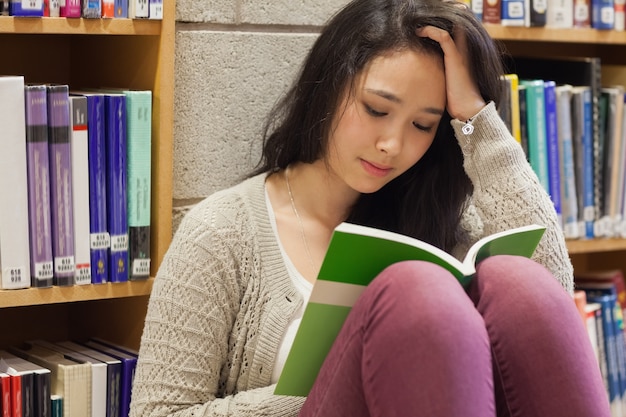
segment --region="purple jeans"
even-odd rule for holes
[[[523,257],[496,256],[482,262],[470,287],[466,292],[454,277],[438,265],[417,261],[401,262],[386,269],[365,290],[351,311],[301,411],[299,416],[377,416],[480,417],[503,416],[528,417],[558,416],[579,417],[610,417],[608,398],[588,336],[572,298],[544,267]]]

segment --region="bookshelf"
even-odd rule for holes
[[[175,2],[164,2],[164,20],[37,18],[21,18],[0,16],[1,74],[24,75],[26,82],[44,82],[67,83],[73,89],[92,87],[121,87],[135,89],[149,89],[153,91],[152,144],[151,277],[155,273],[170,242],[172,231],[172,139],[173,127]],[[153,278],[145,280],[123,283],[38,289],[0,290],[0,322],[2,326],[0,349],[33,338],[52,340],[79,339],[96,336],[134,348],[138,348]]]
[[[492,37],[498,41],[505,52],[513,56],[532,56],[543,57],[566,56],[600,56],[603,65],[617,66],[626,65],[626,55],[623,50],[626,46],[626,32],[578,28],[574,29],[560,29],[540,27],[527,28],[523,27],[508,27],[492,24],[485,24],[485,27]],[[571,240],[567,241],[568,250],[576,271],[584,271],[594,269],[602,269],[619,268],[626,271],[626,239],[594,239],[592,240]],[[626,80],[626,67],[615,77],[622,85]]]

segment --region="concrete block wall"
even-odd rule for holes
[[[326,20],[341,7],[346,4],[348,0],[220,0],[200,2],[191,0],[177,0],[176,11],[175,100],[174,107],[174,231],[187,210],[212,193],[240,181],[258,162],[262,128],[267,113],[274,103],[286,90],[297,73],[306,54]]]

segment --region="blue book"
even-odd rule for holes
[[[53,283],[53,262],[50,195],[50,183],[47,98],[47,89],[45,85],[25,85],[26,138],[28,191],[28,208],[29,214],[31,287],[50,287]]]
[[[40,17],[44,17],[44,0],[23,1],[21,0],[10,0],[9,7],[9,13],[11,16]]]
[[[107,194],[106,185],[106,152],[104,108],[104,94],[76,92],[74,94],[87,96],[89,181],[89,207],[91,279],[94,284],[104,283],[108,281],[108,251],[110,244],[110,237],[108,231],[106,201]]]
[[[105,93],[105,119],[107,190],[107,221],[110,238],[109,259],[109,282],[125,282],[129,280],[128,259],[128,236],[127,179],[127,130],[126,107],[126,96],[123,94]]]
[[[120,416],[124,417],[128,416],[130,407],[131,393],[137,361],[137,356],[123,352],[119,350],[97,342],[92,340],[81,343],[85,346],[94,349],[121,361],[122,368],[120,390]]]
[[[114,0],[114,17],[117,18],[128,18],[129,0]]]
[[[579,191],[579,220],[581,221],[580,236],[586,238],[594,238],[595,206],[594,173],[594,154],[592,108],[592,93],[590,87],[586,86],[577,86],[572,89],[573,141],[576,158],[577,180],[577,188]]]
[[[69,92],[69,85],[47,85],[48,113],[49,155],[52,234],[52,245],[54,265],[53,276],[53,284],[60,286],[70,286],[75,284],[74,226],[72,188],[71,131]]]
[[[549,193],[555,208],[556,214],[560,224],[562,225],[561,184],[558,127],[556,95],[556,82],[547,79],[544,83],[545,119],[548,161],[549,189]]]
[[[623,396],[625,392],[624,387],[626,386],[620,371],[625,371],[624,360],[624,340],[622,335],[618,330],[618,323],[615,321],[616,295],[612,293],[604,293],[591,290],[589,291],[585,290],[587,294],[587,301],[590,303],[597,303],[601,305],[601,320],[604,336],[604,345],[606,354],[608,383],[608,391],[611,409],[611,414],[615,416],[621,416]]]
[[[525,17],[526,13],[524,0],[501,0],[501,26],[525,26]]]
[[[614,0],[591,0],[591,27],[600,30],[613,30],[615,22],[614,4]]]
[[[526,86],[526,103],[527,125],[528,147],[528,156],[531,166],[538,177],[541,184],[548,194],[550,191],[549,167],[546,132],[546,118],[545,107],[544,80],[540,79],[521,79],[520,84]]]

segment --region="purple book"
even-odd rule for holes
[[[31,287],[50,287],[53,283],[53,261],[50,204],[48,131],[47,122],[47,90],[45,85],[25,85],[26,130],[28,197],[30,247]]]
[[[71,127],[69,105],[69,87],[65,85],[48,85],[48,120],[50,175],[52,231],[52,244],[54,263],[54,285],[65,286],[75,285],[75,277],[72,190],[71,150]]]
[[[126,96],[122,94],[106,93],[105,98],[105,125],[107,149],[107,220],[110,239],[109,262],[109,282],[124,282],[129,280],[128,259],[128,227],[127,204],[127,141]]]

